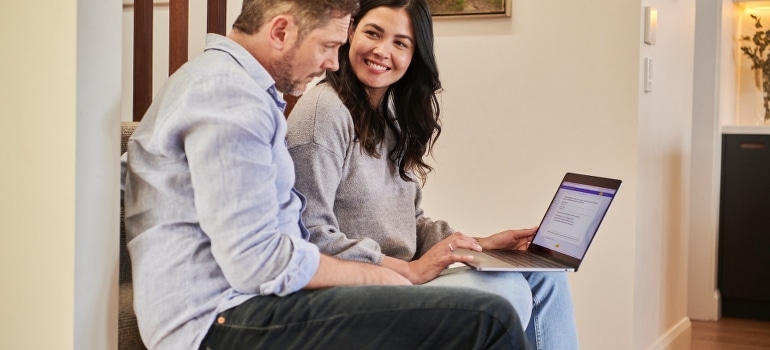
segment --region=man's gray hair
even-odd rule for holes
[[[355,15],[359,7],[359,0],[244,0],[241,12],[232,27],[247,34],[252,34],[256,32],[266,23],[278,15],[287,14],[293,16],[299,28],[299,37],[300,41],[309,33],[327,23],[333,18],[340,18],[350,15]]]

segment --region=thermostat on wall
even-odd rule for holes
[[[645,19],[644,38],[644,42],[650,45],[654,45],[656,40],[657,15],[658,15],[656,7],[648,6],[645,9]]]

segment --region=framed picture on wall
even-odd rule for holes
[[[433,16],[437,18],[474,17],[511,17],[511,0],[428,0]]]

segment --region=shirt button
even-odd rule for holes
[[[217,323],[220,324],[220,325],[225,323],[225,318],[223,316],[219,316],[217,319]]]

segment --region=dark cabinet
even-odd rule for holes
[[[738,134],[723,134],[719,236],[718,263],[718,285],[722,299],[722,315],[727,316],[770,320],[770,135]]]

